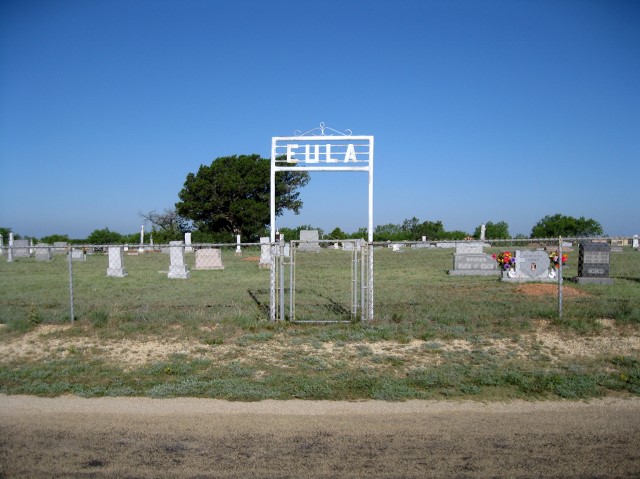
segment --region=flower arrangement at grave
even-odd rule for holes
[[[552,269],[553,268],[558,269],[560,261],[559,254],[557,251],[551,251],[549,254]],[[562,255],[561,262],[562,260],[562,265],[565,265],[568,258],[568,254],[564,253]]]
[[[498,262],[499,266],[502,271],[508,271],[513,268],[515,268],[515,263],[516,261],[509,250],[498,254],[493,253],[492,258]]]

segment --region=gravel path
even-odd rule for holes
[[[168,399],[128,398],[83,399],[76,397],[45,398],[0,395],[0,478],[38,478],[42,477],[101,478],[191,477],[196,478],[297,477],[329,478],[334,477],[581,477],[640,477],[640,399],[607,399],[584,402],[523,402],[492,403],[428,401],[380,402],[267,401],[247,403],[188,398]]]

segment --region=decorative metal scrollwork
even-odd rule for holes
[[[301,130],[295,130],[294,133],[295,136],[331,136],[335,135],[346,136],[351,136],[353,132],[349,129],[347,129],[343,132],[334,129],[330,127],[326,126],[324,122],[321,122],[319,127],[314,128],[304,133],[301,132]]]

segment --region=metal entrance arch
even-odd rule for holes
[[[373,178],[374,136],[354,136],[350,130],[342,132],[326,127],[324,123],[320,123],[320,127],[310,130],[305,133],[296,132],[294,137],[272,137],[270,188],[270,243],[275,245],[276,237],[275,179],[278,171],[358,171],[368,173],[368,232],[367,245],[366,304],[365,320],[373,319],[373,224]],[[276,255],[274,255],[271,271],[270,320],[282,319],[277,313],[278,305],[284,300],[276,297],[278,287],[283,281],[282,275],[276,279],[279,269],[276,265]]]

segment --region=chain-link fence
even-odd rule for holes
[[[444,242],[405,242],[362,245],[374,257],[373,294],[373,320],[390,322],[435,320],[440,327],[455,329],[474,321],[512,321],[535,318],[552,319],[611,318],[624,321],[640,321],[640,256],[636,238],[555,238]],[[138,331],[145,323],[204,323],[228,320],[270,320],[273,253],[276,244],[195,244],[187,246],[180,242],[166,245],[46,245],[15,242],[0,249],[0,324],[15,321],[55,323],[77,319],[95,323],[118,323],[124,331],[133,323]],[[291,258],[283,254],[284,264],[276,285],[278,304],[286,302],[283,318],[304,321],[359,321],[370,316],[359,314],[370,305],[367,262],[354,241],[318,243],[317,251],[301,251],[301,242],[289,243],[282,248],[292,248],[294,268],[290,268]]]

